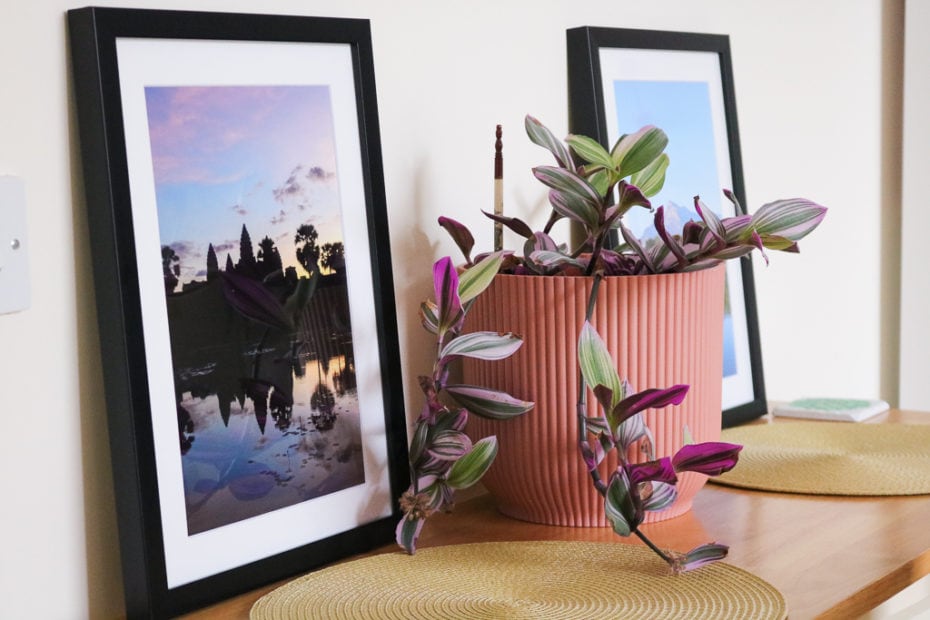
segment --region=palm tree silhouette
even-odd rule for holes
[[[308,273],[312,273],[318,269],[318,262],[320,255],[320,249],[316,243],[318,237],[318,233],[313,225],[309,224],[302,224],[297,230],[294,240],[295,245],[297,246],[296,255],[299,262]]]

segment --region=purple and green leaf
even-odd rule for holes
[[[409,518],[405,515],[398,523],[395,534],[397,544],[403,548],[408,554],[413,555],[416,551],[416,544],[421,531],[425,522],[425,518]]]
[[[732,469],[738,462],[739,453],[742,449],[741,445],[719,442],[705,442],[701,443],[684,445],[672,458],[672,463],[676,472],[690,471],[705,474],[709,476],[716,476]]]
[[[429,332],[433,334],[438,334],[439,328],[438,306],[433,301],[427,300],[422,302],[419,309],[419,314],[422,326]]]
[[[609,417],[613,428],[615,428],[633,415],[650,408],[663,408],[668,406],[681,404],[689,390],[689,385],[679,384],[664,389],[650,388],[626,397],[618,403]]]
[[[474,299],[490,286],[498,272],[503,261],[503,255],[500,251],[485,256],[478,262],[466,270],[459,276],[458,289],[460,304],[466,304]]]
[[[827,209],[807,199],[795,198],[780,200],[766,204],[759,208],[753,216],[753,224],[756,232],[762,235],[768,235],[782,237],[795,241],[800,240],[818,226],[825,216]]]
[[[693,570],[705,565],[724,559],[727,555],[729,546],[717,543],[709,543],[695,548],[683,555],[676,558],[672,566],[674,572],[679,573]]]
[[[590,229],[596,228],[600,221],[600,214],[596,205],[575,193],[570,191],[553,189],[549,193],[549,202],[555,212]]]
[[[472,448],[472,443],[466,434],[460,431],[452,430],[445,430],[437,433],[431,438],[427,445],[427,452],[436,458],[442,460],[455,460],[460,458],[469,452]]]
[[[667,154],[663,153],[644,168],[631,176],[630,182],[639,188],[643,195],[647,197],[651,197],[657,194],[661,190],[664,185],[666,174],[670,161]]]
[[[565,140],[569,147],[584,161],[599,166],[606,168],[614,168],[614,163],[610,155],[604,147],[594,139],[586,136],[570,134]]]
[[[488,419],[506,420],[526,413],[534,407],[534,403],[516,398],[504,392],[476,386],[455,384],[457,385],[447,385],[445,389],[456,402],[470,412]]]
[[[618,169],[623,177],[632,175],[646,168],[662,154],[668,143],[668,138],[664,131],[648,124],[632,134],[623,135],[612,150],[611,155],[614,168]]]
[[[447,231],[464,255],[467,264],[471,265],[471,252],[475,243],[473,235],[466,226],[451,218],[440,216],[438,220],[439,225]]]
[[[605,496],[605,514],[615,533],[621,536],[627,537],[639,526],[641,519],[641,511],[637,509],[636,503],[626,472],[622,468],[611,475]]]
[[[585,382],[592,390],[599,386],[603,386],[611,391],[611,411],[624,396],[623,389],[620,379],[611,357],[604,342],[590,323],[586,320],[582,327],[578,345],[578,359],[582,376]]]
[[[653,482],[648,485],[649,489],[648,493],[641,493],[641,498],[643,505],[643,510],[648,511],[660,511],[670,507],[677,497],[677,490],[674,484],[659,482]]]
[[[464,317],[461,303],[458,293],[458,275],[450,257],[444,257],[435,263],[433,272],[435,297],[437,308],[437,331],[441,336],[450,329],[457,330],[460,326]]]
[[[663,457],[659,459],[642,463],[628,464],[624,466],[631,486],[653,481],[674,484],[677,482],[677,476],[675,470],[669,457]]]
[[[522,346],[523,340],[511,333],[501,334],[494,332],[480,331],[460,335],[449,341],[441,350],[439,355],[441,364],[454,357],[465,357],[490,361],[505,359],[517,351]]]
[[[477,483],[490,467],[496,457],[498,449],[498,442],[494,435],[480,440],[473,445],[470,451],[455,462],[450,469],[446,477],[446,484],[453,489],[462,489],[467,488]]]
[[[525,118],[525,128],[528,136],[532,142],[547,149],[554,155],[559,166],[567,169],[571,164],[571,157],[569,151],[562,141],[556,138],[551,131],[536,119],[528,115]]]

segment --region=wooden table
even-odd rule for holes
[[[873,498],[856,498],[798,495],[739,490],[710,484],[697,495],[691,512],[669,521],[642,526],[643,531],[660,546],[685,551],[703,543],[717,540],[730,545],[729,563],[752,572],[775,586],[785,597],[792,620],[808,618],[851,618],[865,613],[930,572],[930,496]],[[636,541],[616,537],[609,528],[569,528],[526,523],[497,514],[490,496],[480,495],[459,503],[454,514],[433,516],[420,538],[420,548],[450,544],[492,541],[560,540],[596,541],[611,544],[641,544]],[[189,619],[225,619],[248,618],[249,609],[258,598],[280,584],[272,584],[185,616]],[[879,423],[911,423],[930,424],[930,414],[894,411],[869,421]],[[391,544],[375,552],[394,552],[397,548]]]

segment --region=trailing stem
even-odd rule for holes
[[[585,388],[585,382],[580,370],[579,372],[578,385],[580,386],[578,400],[576,409],[577,413],[579,433],[579,445],[583,445],[587,440],[587,436],[588,432],[586,419],[587,399],[587,392]],[[586,309],[586,321],[590,322],[596,304],[596,300],[603,274],[599,272],[594,275],[591,293],[590,293]],[[597,468],[592,468],[589,472],[595,487],[602,496],[604,496],[607,488]]]
[[[587,429],[586,412],[587,392],[584,377],[579,376],[579,394],[577,408],[577,412],[579,431],[579,445],[584,445],[587,440]],[[592,288],[588,299],[585,318],[589,324],[593,317],[600,285],[603,278],[603,272],[598,271],[593,274]],[[670,565],[674,567],[674,560],[657,546],[635,526],[630,530],[638,536],[645,544]],[[601,496],[606,498],[608,487],[601,476],[599,468],[595,466],[588,469],[595,488]],[[617,451],[623,465],[626,461],[624,455]],[[592,259],[592,265],[596,262]]]

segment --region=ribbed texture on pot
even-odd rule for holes
[[[532,412],[503,423],[470,416],[468,432],[474,439],[495,434],[501,444],[497,459],[483,480],[502,513],[528,521],[567,526],[607,526],[601,496],[595,491],[579,453],[576,408],[578,388],[577,342],[593,280],[583,277],[545,277],[500,275],[469,311],[467,329],[514,332],[524,337],[524,344],[516,354],[506,360],[490,362],[466,360],[463,367],[464,382],[500,389],[537,404]],[[696,442],[719,440],[721,428],[722,338],[725,269],[721,267],[692,273],[606,278],[602,281],[592,323],[606,343],[623,378],[629,380],[635,391],[684,383],[692,386],[682,405],[648,412],[645,419],[655,435],[656,456],[673,455],[683,444],[683,427],[687,424]],[[703,475],[687,473],[679,477],[677,502],[665,511],[647,514],[647,522],[675,517],[690,509],[692,499],[707,479]],[[600,469],[605,482],[617,464],[612,455]],[[589,398],[589,415],[594,415],[594,397]]]

